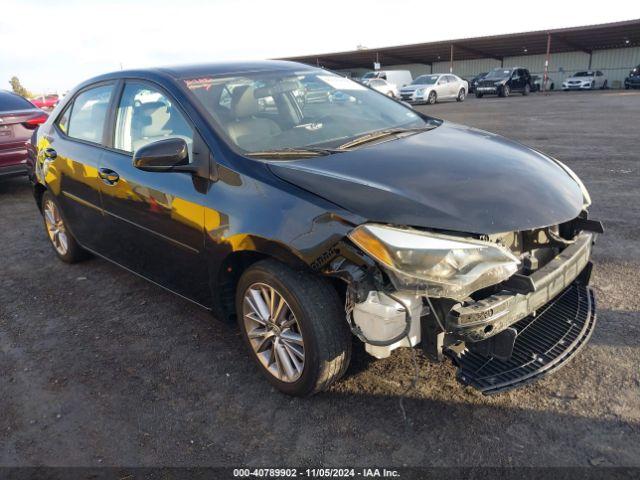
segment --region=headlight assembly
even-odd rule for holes
[[[357,227],[348,236],[357,246],[380,263],[389,274],[398,289],[422,289],[430,296],[463,299],[475,291],[504,281],[517,271],[519,260],[508,250],[496,244],[472,239],[460,239],[450,236],[398,228],[375,224],[368,224]]]

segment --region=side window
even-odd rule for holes
[[[600,71],[597,71],[597,76],[601,76],[604,74]]]
[[[194,134],[192,129],[174,103],[159,91],[150,86],[140,83],[127,82],[124,89],[117,111],[115,130],[114,147],[120,150],[132,153],[142,146],[155,141],[168,138],[183,138],[191,149]]]
[[[62,132],[68,135],[68,131],[69,119],[72,105],[69,105],[64,111],[57,121],[57,125]]]
[[[446,76],[441,76],[437,83],[439,85],[443,85],[447,83],[447,81]]]
[[[63,132],[64,132],[70,137],[95,143],[101,143],[109,104],[113,89],[113,85],[104,85],[92,88],[81,93],[74,99],[73,104],[60,119],[58,124]],[[68,118],[65,117],[69,111]]]

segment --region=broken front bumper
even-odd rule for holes
[[[446,317],[447,330],[460,339],[469,342],[478,342],[491,337],[540,309],[573,283],[588,265],[595,234],[588,232],[582,232],[576,237],[575,241],[545,266],[530,275],[534,290],[527,294],[522,294],[505,291],[495,294],[485,299],[470,303],[455,305]]]
[[[591,270],[590,257],[594,234],[584,232],[577,236],[575,242],[545,266],[531,275],[533,291],[527,294],[503,292],[470,304],[454,306],[447,318],[447,324],[454,337],[465,340],[466,348],[449,348],[447,353],[459,367],[458,378],[462,383],[470,385],[487,394],[495,393],[515,388],[557,370],[576,354],[589,340],[596,322],[595,299],[592,290],[587,286]],[[500,351],[509,352],[501,356]]]
[[[596,324],[595,301],[592,289],[576,281],[545,306],[544,310],[537,316],[529,316],[513,325],[516,335],[511,356],[507,359],[486,356],[472,350],[466,349],[457,354],[448,352],[458,367],[458,380],[479,390],[485,394],[491,394],[519,387],[543,376],[554,372],[564,365],[588,342]]]

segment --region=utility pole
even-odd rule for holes
[[[545,61],[544,72],[542,81],[541,90],[542,92],[546,91],[546,86],[548,78],[548,72],[550,56],[551,36],[552,35],[548,34],[547,39],[546,56]]]
[[[454,52],[454,47],[452,43],[450,46],[450,73],[453,73]]]

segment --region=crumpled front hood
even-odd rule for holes
[[[374,222],[483,234],[532,229],[564,222],[576,217],[582,209],[583,199],[580,187],[555,161],[527,147],[494,134],[445,122],[433,130],[343,153],[292,161],[269,162],[269,168],[279,177]]]

